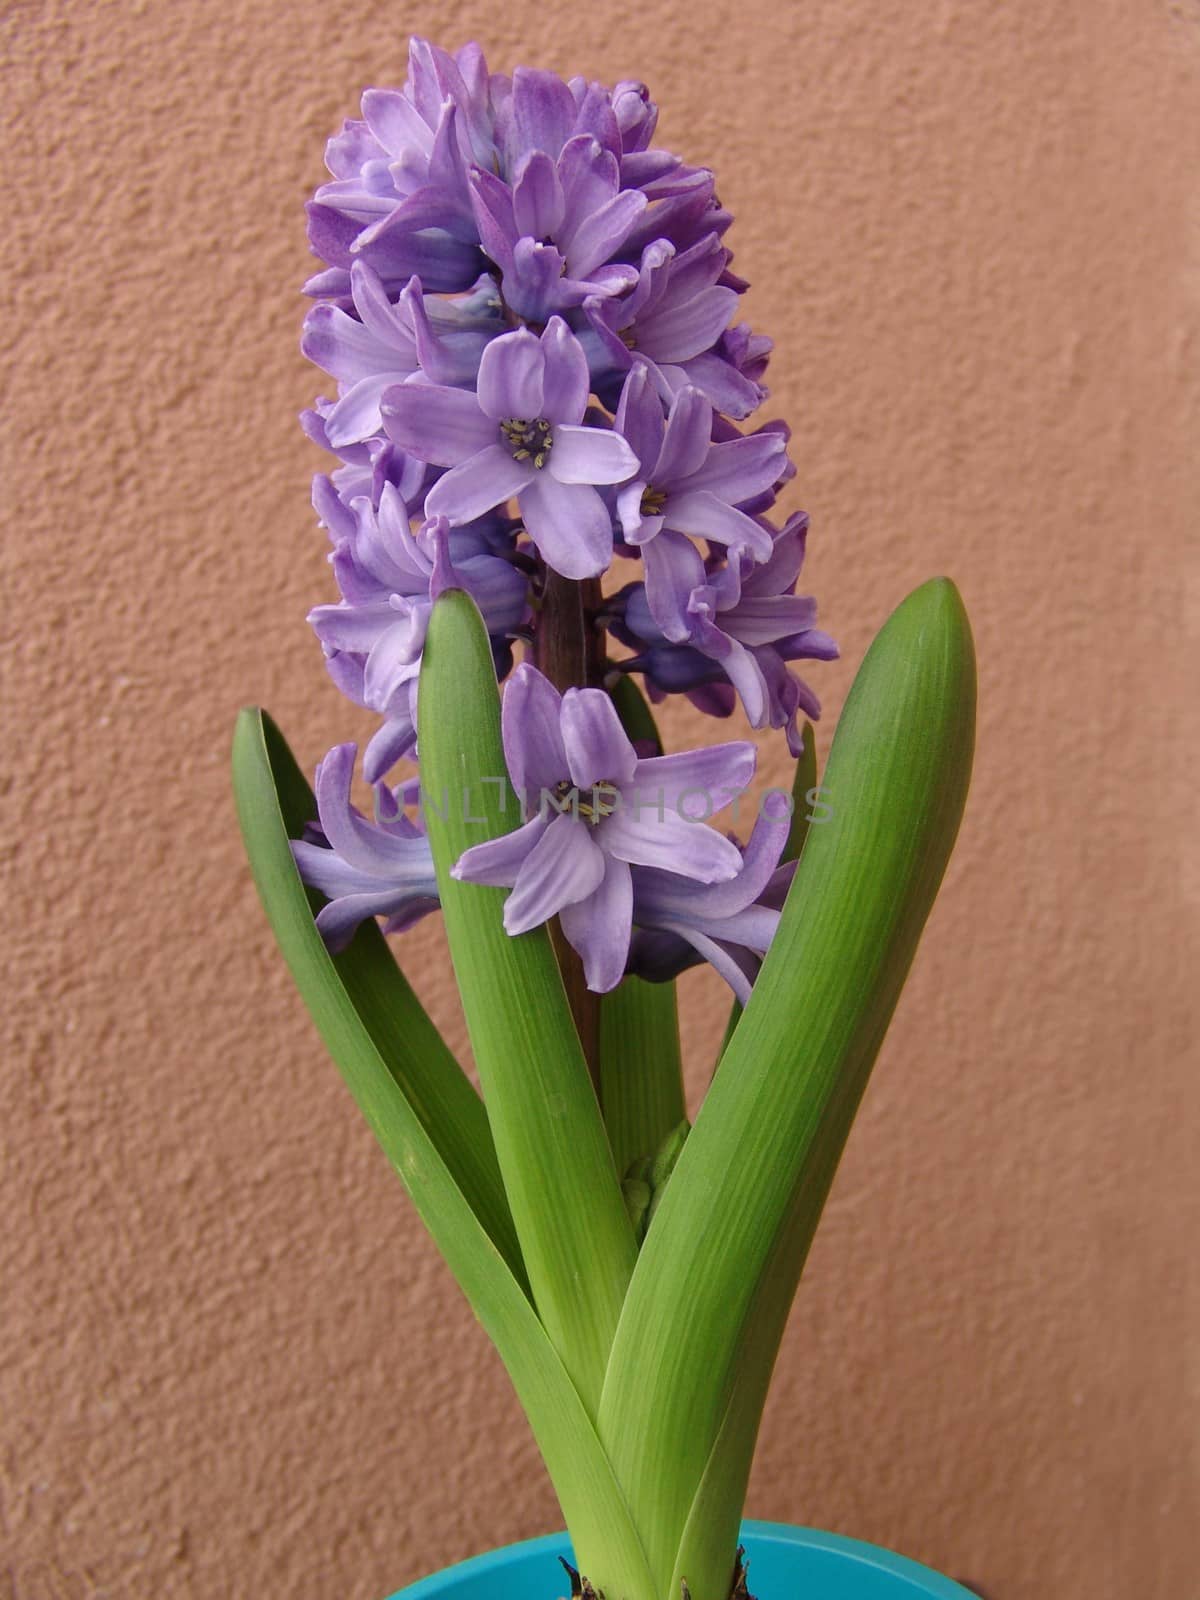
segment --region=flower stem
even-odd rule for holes
[[[548,569],[534,645],[535,664],[560,693],[571,687],[602,687],[605,667],[604,633],[595,620],[603,602],[599,578],[576,581]],[[601,1094],[599,1059],[600,996],[588,990],[581,960],[563,935],[557,918],[552,925],[553,942],[572,1013],[597,1097]]]

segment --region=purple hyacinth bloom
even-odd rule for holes
[[[584,308],[590,325],[583,340],[596,379],[623,374],[636,364],[646,364],[665,405],[688,383],[698,388],[720,410],[737,419],[746,418],[766,395],[754,372],[744,372],[743,339],[750,339],[748,331],[728,344],[724,342],[738,302],[738,291],[722,281],[731,255],[711,233],[683,254],[663,238],[651,242],[642,253],[637,283],[630,293],[619,298],[587,300]],[[761,355],[761,342],[755,346],[755,362]]]
[[[415,273],[433,293],[466,289],[483,268],[472,218],[466,179],[469,163],[492,167],[497,159],[489,110],[493,83],[478,45],[469,45],[453,56],[421,39],[410,40],[408,80],[402,90],[370,89],[362,97],[363,120],[349,121],[327,146],[326,159],[333,180],[319,188],[309,211],[309,240],[314,252],[329,263],[330,270],[317,276],[306,288],[317,295],[345,297],[349,290],[349,272],[356,258],[365,261],[377,271],[389,292],[398,291]]]
[[[613,538],[610,512],[595,486],[623,483],[637,468],[637,459],[621,433],[583,424],[589,393],[587,362],[578,341],[559,317],[552,318],[539,338],[525,328],[499,337],[486,346],[480,363],[477,393],[412,380],[386,392],[381,406],[385,428],[394,442],[423,461],[451,469],[428,491],[426,514],[445,516],[453,526],[468,522],[515,497],[524,526],[547,564],[568,578],[585,578],[604,572],[612,558]]]
[[[382,820],[372,823],[351,803],[350,792],[357,747],[349,743],[333,747],[317,768],[315,788],[319,819],[314,838],[291,842],[292,853],[303,881],[326,896],[328,901],[315,921],[329,949],[336,953],[348,944],[361,921],[378,916],[386,917],[385,933],[403,931],[439,904],[433,860],[425,833],[398,809],[393,793],[381,784],[376,791]]]
[[[599,689],[569,689],[561,696],[539,671],[523,663],[509,681],[502,705],[502,734],[510,779],[523,800],[527,821],[512,833],[466,850],[452,872],[463,881],[510,887],[503,914],[506,931],[515,936],[558,916],[565,936],[583,960],[588,987],[602,993],[615,987],[624,972],[633,925],[633,867],[655,867],[685,887],[726,882],[742,870],[742,855],[731,842],[696,819],[720,809],[750,784],[757,756],[751,743],[730,743],[663,757],[639,758],[620,723],[610,697]]]
[[[644,585],[631,585],[620,598],[619,637],[639,654],[621,666],[642,673],[662,691],[691,693],[724,677],[736,688],[751,726],[784,728],[794,756],[803,749],[798,720],[801,713],[814,720],[820,715],[819,701],[807,684],[788,669],[788,662],[800,659],[836,660],[837,644],[816,626],[816,601],[793,593],[804,559],[808,518],[798,512],[776,536],[770,560],[757,565],[748,560],[705,563],[695,547],[680,540],[669,547],[672,582],[663,587],[658,616],[654,614]]]
[[[667,980],[700,961],[708,961],[729,984],[743,1006],[779,922],[779,908],[794,871],[794,864],[778,865],[790,828],[791,811],[783,795],[774,791],[758,815],[737,876],[724,883],[702,886],[684,883],[672,874],[644,867],[633,868],[634,920],[637,929],[631,947],[629,970],[653,981]]]
[[[647,367],[640,363],[626,377],[615,426],[629,441],[638,459],[638,475],[617,493],[617,513],[625,542],[640,547],[646,564],[648,600],[656,616],[673,616],[679,606],[680,580],[676,567],[690,548],[688,535],[729,546],[732,552],[765,561],[773,551],[770,534],[761,524],[738,507],[769,490],[786,473],[786,435],[775,430],[713,442],[713,406],[698,389],[687,385],[674,398],[666,420]]]
[[[474,168],[470,175],[471,194],[482,247],[501,270],[501,290],[505,303],[516,316],[537,324],[592,297],[606,298],[622,293],[637,282],[638,272],[632,265],[611,263],[648,203],[644,192],[621,188],[619,160],[592,135],[582,134],[569,139],[554,159],[542,149],[532,149],[520,158],[511,186],[489,172]]]
[[[379,403],[384,391],[420,371],[435,382],[453,385],[472,383],[487,339],[503,330],[493,280],[485,277],[467,296],[425,298],[419,278],[413,278],[393,305],[377,273],[361,261],[356,261],[349,276],[355,317],[331,304],[316,306],[306,316],[300,349],[307,357],[339,381],[339,399],[322,419],[330,448],[365,440],[381,430]]]
[[[430,518],[414,536],[407,509],[397,489],[386,484],[377,511],[366,497],[353,501],[349,527],[341,523],[331,559],[343,598],[339,604],[317,606],[308,616],[341,687],[386,718],[384,727],[368,746],[364,767],[369,781],[375,781],[414,741],[413,703],[427,626],[434,599],[448,587],[460,588],[473,595],[490,634],[501,640],[514,635],[528,616],[528,577],[503,557],[492,553],[486,534],[469,529],[451,531],[444,518]]]

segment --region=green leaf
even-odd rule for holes
[[[598,1419],[599,1432],[637,1519],[655,1581],[667,1593],[684,1531],[738,1382],[755,1387],[743,1367],[767,1362],[752,1346],[751,1327],[765,1273],[781,1278],[780,1294],[794,1291],[807,1229],[797,1216],[811,1207],[835,1128],[845,1130],[883,1038],[955,839],[965,799],[973,747],[975,675],[969,628],[956,589],[940,579],[911,594],[889,620],[867,654],[838,727],[824,783],[833,816],[809,832],[777,936],[643,1244],[612,1353]],[[721,1594],[693,1589],[694,1600],[726,1600]]]
[[[520,1252],[483,1104],[401,973],[376,923],[364,923],[347,949],[331,958],[313,925],[314,910],[324,901],[315,891],[306,891],[296,870],[288,843],[317,815],[315,799],[277,727],[264,712],[249,708],[237,719],[233,755],[236,802],[253,874],[282,950],[315,1021],[369,1123],[387,1149],[387,1134],[380,1121],[380,1106],[391,1102],[397,1089],[511,1269],[524,1282]],[[351,1040],[364,1033],[371,1049],[364,1055]],[[385,1085],[374,1067],[381,1063],[391,1082]]]
[[[739,1531],[753,1455],[772,1373],[799,1277],[810,1248],[860,1099],[855,1097],[842,1103],[837,1115],[827,1119],[814,1145],[794,1208],[760,1276],[758,1290],[739,1352],[726,1408],[685,1524],[668,1593],[680,1594],[685,1581],[690,1594],[724,1596]]]
[[[576,1389],[541,1324],[502,1241],[512,1222],[489,1231],[481,1217],[490,1208],[508,1214],[494,1176],[485,1182],[471,1166],[493,1163],[486,1127],[478,1121],[479,1100],[428,1022],[422,1025],[394,980],[375,976],[359,985],[360,961],[378,962],[382,938],[361,934],[335,962],[314,927],[312,906],[292,861],[288,841],[315,812],[314,800],[276,728],[264,714],[250,709],[239,718],[234,744],[234,779],[239,815],[256,882],[284,955],[319,1030],[397,1174],[506,1366],[550,1474],[581,1560],[608,1574],[612,1592],[637,1600],[658,1600],[627,1505]],[[472,1205],[467,1189],[488,1190],[493,1192],[489,1204]],[[472,1095],[475,1112],[456,1086],[460,1081]]]
[[[457,882],[450,870],[467,847],[504,834],[521,821],[504,763],[495,672],[487,633],[472,599],[461,591],[447,591],[433,607],[424,650],[418,708],[424,808],[454,966],[503,1179],[539,1316],[590,1413],[594,1413],[636,1250],[609,1144],[546,929],[511,938],[503,929],[504,889]]]

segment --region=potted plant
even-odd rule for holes
[[[808,521],[773,513],[791,468],[785,426],[752,426],[770,344],[744,327],[712,176],[654,145],[656,110],[640,83],[603,87],[526,68],[493,75],[476,45],[452,54],[415,39],[403,88],[371,91],[328,148],[330,177],[310,206],[310,243],[322,261],[302,342],[338,386],[303,419],[339,464],[313,488],[341,597],[310,615],[336,684],[381,719],[362,759],[371,812],[353,804],[356,747],[339,745],[318,766],[314,795],[267,715],[243,712],[234,741],[235,786],[247,851],[277,939],[332,1055],[509,1372],[555,1486],[569,1534],[500,1552],[416,1585],[411,1597],[560,1593],[562,1556],[575,1594],[618,1600],[728,1600],[755,1590],[848,1600],[966,1592],[907,1561],[830,1537],[741,1523],[747,1476],[774,1360],[807,1249],[957,832],[973,749],[974,665],[968,622],[952,583],[930,581],[895,610],[860,666],[819,784],[810,726],[819,706],[794,664],[836,654],[809,598],[796,595]],[[483,1094],[478,1094],[413,995],[386,939],[441,908]],[[674,977],[704,959],[729,981],[734,1006],[710,1088],[693,1123],[683,1105]],[[786,737],[796,769],[789,793],[755,788],[756,745],[740,739],[664,754],[649,706],[671,694]]]

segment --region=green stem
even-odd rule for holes
[[[603,997],[600,1022],[600,1068],[604,1116],[618,1174],[624,1174],[633,1160],[652,1154],[685,1114],[674,983],[652,983],[630,976],[614,991]]]

